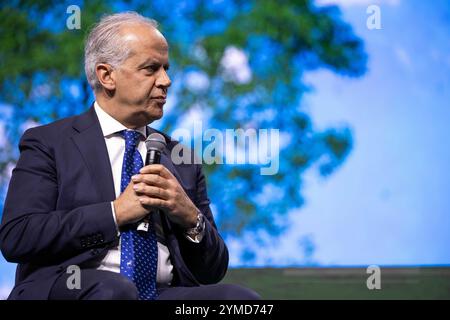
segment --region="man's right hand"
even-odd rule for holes
[[[116,200],[113,201],[116,219],[117,224],[119,227],[124,225],[134,223],[139,221],[149,214],[149,210],[143,207],[140,201],[138,196],[133,188],[134,183],[131,181],[127,187]]]

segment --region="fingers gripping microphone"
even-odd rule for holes
[[[161,134],[157,133],[151,133],[147,138],[145,142],[147,151],[145,163],[146,166],[152,164],[159,164],[161,159],[161,154],[162,150],[166,147],[166,143],[165,139]],[[149,220],[146,216],[139,224],[137,228],[138,231],[143,231],[147,232],[149,228]]]
[[[157,133],[151,133],[147,138],[145,142],[147,150],[145,165],[154,164],[159,164],[160,162],[161,154],[162,150],[166,147],[166,143],[165,139],[161,134]]]

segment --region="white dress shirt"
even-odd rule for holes
[[[123,160],[125,149],[125,145],[124,138],[117,132],[128,129],[107,113],[95,101],[94,108],[96,113],[104,136],[111,165],[116,198],[121,194],[120,189],[122,169]],[[165,286],[169,285],[173,277],[173,266],[171,262],[168,247],[158,241],[157,243],[158,249],[157,282],[158,286]],[[120,244],[120,239],[118,246],[110,249],[100,264],[96,269],[110,271],[120,273],[120,263],[121,259]],[[146,150],[145,143],[141,140],[137,147],[142,157],[145,162]],[[136,130],[143,134],[146,138],[146,127],[141,127]],[[113,213],[114,221],[116,221],[113,203],[111,202]]]

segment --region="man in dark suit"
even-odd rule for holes
[[[218,232],[210,209],[201,164],[174,164],[171,160],[171,152],[177,142],[163,134],[167,147],[162,151],[161,164],[143,166],[146,152],[144,141],[148,135],[157,131],[147,125],[163,116],[163,108],[171,81],[168,76],[168,44],[156,27],[156,23],[135,13],[123,13],[104,17],[90,33],[85,46],[85,67],[88,80],[95,93],[96,101],[86,113],[27,130],[20,141],[20,157],[12,175],[5,204],[0,232],[0,242],[2,253],[8,261],[18,263],[15,286],[8,299],[257,299],[258,295],[251,290],[233,285],[217,284],[225,275],[228,263],[228,252],[225,244]],[[80,287],[69,285],[73,265],[80,269]],[[144,219],[150,219],[146,228],[140,229]]]

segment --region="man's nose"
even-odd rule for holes
[[[156,80],[156,86],[158,87],[162,87],[166,88],[170,87],[171,83],[170,77],[168,75],[166,70],[162,68],[158,75],[157,79]]]

